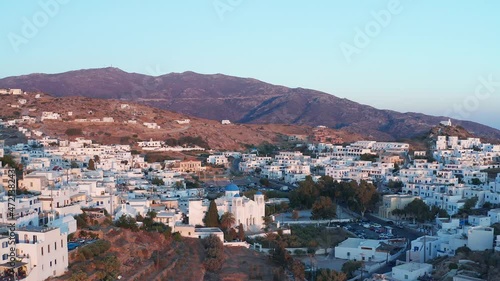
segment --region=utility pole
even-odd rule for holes
[[[423,238],[424,242],[424,258],[423,263],[427,262],[426,261],[426,235],[424,235],[424,240]]]

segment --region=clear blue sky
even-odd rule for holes
[[[420,112],[436,115],[445,115],[472,120],[500,128],[499,107],[500,101],[500,0],[444,0],[402,1],[321,0],[311,2],[278,0],[129,1],[65,0],[48,10],[43,8],[41,3],[58,3],[57,0],[34,1],[1,1],[2,21],[0,28],[0,77],[26,74],[35,72],[54,73],[77,69],[116,66],[126,71],[157,75],[172,72],[193,71],[203,73],[216,73],[255,78],[274,84],[315,89],[379,108]],[[355,40],[359,30],[366,30],[370,32],[367,44]],[[372,12],[391,15],[378,22]],[[494,81],[485,88],[479,77]],[[25,26],[34,25],[37,30],[33,31]],[[353,53],[346,56],[346,50]]]

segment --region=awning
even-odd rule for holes
[[[28,264],[25,262],[21,262],[17,261],[15,262],[9,262],[2,264],[0,264],[0,268],[3,268],[16,269],[26,265]]]

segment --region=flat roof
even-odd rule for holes
[[[472,277],[460,274],[456,275],[456,277],[462,279],[462,280],[477,281],[484,281],[484,279]]]
[[[370,247],[374,249],[375,249],[380,246],[380,242],[379,240],[375,240],[356,238],[348,238],[348,239],[342,242],[337,246],[340,247],[346,247],[351,248],[366,247]]]
[[[408,271],[411,272],[421,269],[429,267],[432,268],[432,266],[431,264],[423,263],[409,262],[393,267],[395,268]]]
[[[218,228],[213,227],[211,228],[195,228],[195,232],[201,232],[201,233],[205,232],[212,233],[221,232],[223,231]]]
[[[50,227],[32,226],[24,226],[16,229],[18,231],[36,232],[46,232],[51,231],[57,229],[57,227]]]

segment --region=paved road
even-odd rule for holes
[[[416,239],[419,237],[423,236],[424,234],[412,229],[404,228],[405,229],[394,228],[393,230],[393,234],[398,237],[404,237],[408,239],[408,243],[407,250],[409,249],[411,241]],[[370,221],[378,223],[382,225],[389,226],[393,227],[392,226],[392,225],[387,224],[387,222],[374,216],[370,214],[368,214],[364,216],[370,220]],[[375,272],[373,273],[378,273],[380,274],[390,272],[393,266],[389,265],[385,265]],[[404,261],[406,261],[406,253],[404,252],[398,256],[397,260]]]

